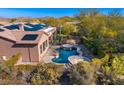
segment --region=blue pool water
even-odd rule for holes
[[[59,57],[57,58],[53,58],[52,61],[56,63],[68,63],[68,57],[71,56],[79,54],[77,53],[77,49],[75,48],[70,49],[72,50],[65,48],[57,48],[59,49],[55,49],[59,52]]]

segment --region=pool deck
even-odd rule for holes
[[[51,46],[48,50],[44,57],[43,57],[42,61],[45,63],[49,63],[53,62],[52,59],[56,57],[53,55],[55,51],[56,48],[59,48],[59,46]]]

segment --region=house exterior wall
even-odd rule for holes
[[[39,61],[41,61],[43,56],[44,56],[47,51],[49,47],[49,37],[46,35],[44,33],[38,44],[38,51],[39,57]],[[45,50],[43,50],[43,41],[44,43],[47,39],[47,46]],[[41,50],[42,48],[42,52],[41,54]]]
[[[23,62],[39,62],[38,52],[38,48],[37,45],[18,45],[20,46],[16,46],[12,47],[14,52],[15,53],[19,53],[19,51],[22,55],[22,58]]]
[[[25,62],[35,62],[39,61],[38,48],[39,47],[35,45],[35,46],[30,45],[32,46],[27,45],[29,46],[25,45],[15,45],[15,43],[11,41],[6,39],[0,38],[0,59],[2,56],[6,56],[8,58],[18,53],[21,53],[22,55],[22,61]]]
[[[13,52],[14,52],[12,48],[9,47],[13,46],[14,42],[10,41],[6,39],[0,38],[0,57],[4,56],[8,57],[7,58],[12,56]]]
[[[43,34],[41,39],[40,39],[38,44],[36,45],[32,45],[26,44],[16,45],[15,42],[2,38],[0,38],[0,59],[2,56],[6,56],[8,58],[18,53],[21,53],[22,57],[22,61],[25,62],[37,62],[41,61],[42,58],[47,51],[49,47],[49,37],[47,35]],[[45,49],[44,51],[43,49],[43,43],[46,42],[47,39],[47,45]],[[41,45],[42,47],[42,54],[41,51]]]

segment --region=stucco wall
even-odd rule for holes
[[[47,35],[45,34],[44,33],[38,44],[38,52],[39,56],[39,60],[40,62],[43,56],[44,56],[47,51],[49,47],[49,39]],[[47,39],[48,43],[48,46],[41,54],[40,49],[41,43],[42,45],[44,41],[46,41]]]
[[[1,38],[0,39],[0,57],[5,56],[8,58],[18,53],[21,53],[22,55],[22,61],[26,62],[30,62],[31,59],[31,62],[38,62],[39,61],[38,46],[34,45],[36,46],[29,46],[29,44],[27,48],[27,45],[15,45],[14,42]]]

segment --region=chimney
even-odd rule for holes
[[[20,31],[24,31],[24,24],[23,23],[19,23],[19,29]]]

